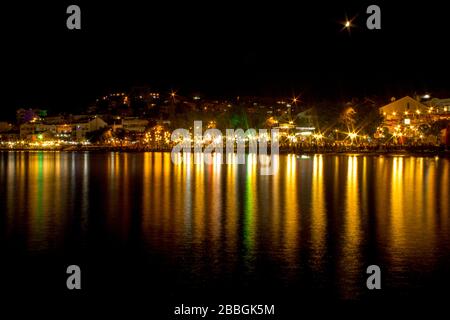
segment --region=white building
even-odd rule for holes
[[[124,118],[122,121],[122,127],[124,130],[136,132],[141,132],[141,133],[145,132],[147,126],[149,122],[148,120],[136,118]]]
[[[81,141],[85,140],[86,136],[87,133],[90,132],[98,130],[107,126],[107,123],[100,118],[98,117],[93,117],[95,118],[86,119],[82,121],[78,121],[74,123],[72,123],[72,138],[77,141]]]
[[[20,126],[20,138],[25,139],[27,139],[34,135],[39,134],[48,133],[46,134],[52,135],[56,133],[56,125],[50,124],[37,123],[29,122],[30,123],[25,123],[21,125]]]
[[[443,99],[434,98],[428,101],[427,100],[427,105],[432,109],[431,111],[438,114],[444,114],[442,115],[449,114],[450,114],[450,98],[444,99]]]
[[[416,126],[430,121],[429,107],[419,101],[412,98],[408,96],[402,98],[397,100],[393,98],[390,103],[380,108],[379,111],[384,117],[384,126],[388,128],[389,132],[394,132],[400,126]]]

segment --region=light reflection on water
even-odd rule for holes
[[[199,281],[238,281],[243,285],[250,285],[255,281],[265,281],[282,286],[304,286],[332,289],[341,298],[357,298],[363,290],[366,266],[377,263],[386,270],[386,283],[393,288],[407,289],[424,285],[416,276],[438,270],[450,262],[449,185],[449,159],[395,156],[315,155],[308,158],[284,154],[275,159],[279,172],[273,176],[260,176],[257,156],[251,154],[246,156],[246,165],[221,164],[221,159],[216,154],[211,164],[194,165],[194,156],[182,155],[183,163],[172,165],[170,153],[110,153],[10,152],[0,154],[1,238],[7,245],[31,254],[61,252],[71,245],[83,250],[103,236],[111,238],[111,250],[120,244],[136,243],[139,254],[156,254],[189,285],[195,286]]]

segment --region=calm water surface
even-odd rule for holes
[[[432,157],[388,156],[315,155],[309,156],[282,155],[276,158],[277,175],[261,176],[255,155],[248,155],[246,165],[210,164],[194,165],[191,158],[178,166],[171,163],[170,153],[75,153],[53,152],[1,152],[0,157],[0,230],[3,270],[13,277],[40,271],[44,274],[38,281],[35,276],[25,276],[25,280],[9,280],[8,285],[23,288],[30,281],[37,285],[47,281],[49,289],[61,290],[61,285],[51,277],[62,265],[79,264],[86,270],[88,280],[87,289],[93,292],[117,288],[142,289],[150,286],[168,291],[169,295],[179,291],[237,289],[247,292],[266,290],[275,296],[277,290],[305,294],[316,292],[341,299],[361,299],[367,294],[365,268],[371,264],[378,264],[383,270],[383,288],[394,297],[441,288],[449,283],[450,258],[449,159]]]

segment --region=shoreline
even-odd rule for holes
[[[414,148],[391,148],[387,150],[373,150],[354,148],[343,148],[343,150],[332,150],[319,148],[291,149],[280,149],[278,154],[282,155],[292,154],[299,155],[312,155],[316,154],[331,155],[356,155],[379,156],[423,156],[427,157],[440,156],[450,158],[450,150],[446,150],[440,147],[429,148],[430,147],[422,150]],[[85,152],[100,153],[116,152],[123,153],[133,153],[160,152],[169,153],[173,150],[164,148],[158,149],[131,148],[121,147],[89,146],[83,146],[81,147],[40,148],[0,148],[0,152],[35,152],[39,151],[52,152],[72,152],[81,153]],[[248,150],[246,150],[246,154],[248,154]]]

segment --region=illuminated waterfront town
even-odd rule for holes
[[[170,150],[175,142],[171,140],[171,132],[177,128],[187,128],[192,134],[194,121],[203,121],[204,129],[215,128],[224,130],[229,128],[246,130],[250,128],[278,129],[280,149],[289,152],[336,152],[359,151],[380,152],[392,150],[433,151],[443,151],[449,147],[450,98],[433,97],[430,93],[387,99],[377,98],[351,99],[345,102],[306,102],[299,96],[280,98],[256,97],[235,97],[227,100],[211,99],[198,94],[182,95],[175,92],[162,92],[146,88],[134,88],[127,92],[114,92],[98,98],[82,114],[52,113],[45,109],[31,108],[17,109],[15,122],[0,121],[0,140],[2,149],[29,149],[84,150],[105,149],[134,150]],[[202,140],[205,145],[211,142],[206,135]]]
[[[58,319],[67,315],[81,319],[98,316],[153,320],[218,319],[289,319],[328,318],[331,310],[336,318],[355,319],[417,316],[422,313],[432,320],[448,313],[450,271],[450,62],[445,45],[450,36],[449,12],[441,2],[289,1],[182,1],[57,2],[43,1],[13,1],[2,4],[3,80],[0,119],[0,287],[3,293],[0,310],[21,319],[23,312]]]

